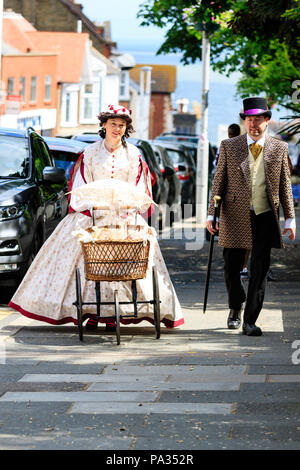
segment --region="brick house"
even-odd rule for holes
[[[111,54],[111,50],[116,44],[105,36],[105,25],[97,26],[85,16],[82,10],[82,5],[78,4],[73,0],[4,0],[4,9],[11,9],[15,12],[20,14],[25,18],[39,31],[79,32],[87,33],[95,49],[102,53],[105,57],[109,58]]]
[[[22,101],[19,115],[13,110],[14,103],[8,103],[9,112],[2,109],[1,124],[16,128],[32,126],[43,134],[52,135],[56,134],[68,136],[86,131],[89,132],[98,130],[99,126],[97,116],[101,109],[111,102],[117,101],[119,94],[119,79],[120,71],[103,55],[91,46],[91,42],[87,33],[77,33],[38,31],[22,16],[13,12],[4,12],[3,21],[3,39],[6,50],[3,57],[2,78],[8,100],[22,96]]]
[[[56,127],[57,91],[56,74],[57,76],[58,57],[57,52],[47,50],[46,52],[37,49],[28,37],[28,33],[34,31],[33,26],[14,13],[4,14],[3,21],[2,62],[1,68],[4,100],[2,102],[0,120],[2,126],[22,129],[31,126],[43,134],[53,135]]]
[[[154,139],[163,132],[169,132],[173,129],[172,114],[172,94],[176,88],[176,66],[168,65],[138,64],[137,66],[130,70],[130,77],[137,83],[139,83],[140,69],[144,67],[152,67],[151,76],[151,96],[150,105],[149,128],[149,138]]]

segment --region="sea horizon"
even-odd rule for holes
[[[213,71],[211,66],[209,74],[208,117],[208,138],[212,145],[219,145],[220,138],[224,138],[224,128],[233,123],[240,123],[239,113],[241,112],[243,102],[242,98],[237,96],[237,82],[240,77],[240,73],[233,73],[228,77],[217,72]],[[137,64],[158,65],[174,65],[177,69],[177,83],[175,92],[171,96],[172,100],[173,110],[177,108],[176,100],[183,98],[189,100],[188,111],[193,113],[193,100],[201,105],[202,85],[202,64],[200,60],[193,64],[183,65],[181,61],[181,54],[176,53],[156,55],[153,51],[153,43],[138,45],[133,46],[131,42],[127,42],[127,47],[123,42],[122,53],[130,54],[134,59]],[[279,122],[281,118],[286,115],[286,111],[274,108],[272,111],[272,119]],[[198,120],[196,133],[198,133],[200,128],[200,123]],[[219,126],[222,128],[219,136]]]

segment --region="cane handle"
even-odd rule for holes
[[[214,207],[218,207],[220,203],[221,199],[221,197],[217,195],[215,196],[214,197]]]

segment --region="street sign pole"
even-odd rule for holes
[[[200,137],[198,142],[197,157],[196,191],[196,220],[197,224],[204,228],[206,226],[207,210],[208,184],[208,172],[209,150],[209,145],[207,132],[208,130],[208,104],[209,82],[210,56],[210,45],[208,32],[206,31],[205,24],[203,24],[202,41],[202,99],[201,110],[200,133]]]

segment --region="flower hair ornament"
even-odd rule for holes
[[[106,110],[103,112],[118,115],[126,115],[130,117],[132,113],[132,111],[127,108],[123,106],[117,105],[108,105]]]

